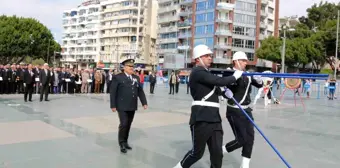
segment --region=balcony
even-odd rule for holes
[[[186,45],[180,45],[176,48],[179,50],[189,50],[190,48],[190,46]]]
[[[193,0],[181,0],[179,4],[182,5],[186,5],[191,6],[193,2]]]
[[[220,36],[227,36],[225,37],[229,36],[232,36],[232,33],[228,30],[217,30],[215,33],[215,35]]]
[[[164,43],[177,43],[178,41],[178,39],[176,38],[165,38],[163,39],[159,39],[158,42],[163,44]]]
[[[261,10],[261,17],[268,17],[268,13],[264,10]]]
[[[268,25],[266,23],[262,22],[260,22],[260,28],[267,29]]]
[[[159,33],[164,33],[173,32],[177,32],[177,28],[178,30],[177,26],[174,26],[170,27],[163,27],[158,29]]]
[[[170,22],[174,22],[178,20],[178,16],[176,15],[172,16],[165,17],[159,18],[158,19],[158,24],[166,23]]]
[[[261,0],[261,4],[268,5],[268,0]]]
[[[233,47],[229,44],[217,44],[213,47],[216,49],[218,49],[225,50],[230,49]]]
[[[134,48],[130,48],[132,49],[125,49],[121,50],[121,53],[128,54],[137,54],[137,50]]]
[[[189,28],[191,25],[191,23],[187,21],[180,21],[177,23],[177,27],[180,28]]]
[[[159,6],[158,13],[164,13],[171,12],[175,10],[179,9],[179,5],[170,5],[172,6],[164,7],[160,7]]]
[[[189,16],[192,12],[192,10],[182,10],[179,12],[179,16]]]
[[[109,8],[105,9],[102,13],[106,13],[118,11],[127,10],[138,10],[138,6],[131,5],[129,6],[122,6]]]
[[[235,4],[228,3],[224,2],[219,2],[217,5],[216,9],[222,11],[232,11],[234,9],[235,5]]]
[[[220,64],[232,64],[232,60],[231,57],[216,57],[218,58],[213,58],[213,63]]]
[[[166,49],[160,49],[156,52],[160,54],[171,53],[177,53],[177,48],[170,48]]]
[[[189,33],[179,33],[178,36],[179,39],[190,38],[192,36],[191,32],[187,32]]]
[[[232,20],[228,18],[224,17],[219,17],[221,18],[216,18],[216,22],[223,23],[232,23]]]
[[[172,2],[172,0],[158,0],[159,5],[160,4],[170,2]]]

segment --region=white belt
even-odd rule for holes
[[[227,106],[234,108],[240,108],[236,105],[233,105],[227,104]],[[243,109],[247,109],[249,106],[240,105]]]
[[[198,105],[203,106],[213,107],[220,108],[220,104],[219,103],[204,101],[193,101],[192,104],[192,106]]]

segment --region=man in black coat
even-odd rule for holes
[[[153,94],[154,94],[154,91],[155,85],[157,81],[156,76],[154,72],[153,72],[149,75],[150,89],[150,93]]]
[[[28,67],[28,69],[23,72],[23,80],[24,90],[25,88],[24,93],[24,99],[26,103],[27,101],[27,95],[29,98],[30,103],[32,100],[32,95],[35,82],[35,75],[31,64],[29,64]]]
[[[43,99],[43,94],[45,94],[45,101],[49,101],[48,98],[49,89],[51,77],[51,75],[48,64],[46,63],[45,62],[43,69],[40,71],[39,76],[40,84],[41,88],[40,93],[40,101],[44,100]]]
[[[136,110],[138,105],[138,96],[145,110],[147,107],[147,102],[145,94],[142,87],[141,88],[139,84],[140,80],[138,76],[133,74],[134,72],[134,59],[127,59],[121,63],[124,65],[124,72],[113,76],[110,90],[110,107],[113,112],[119,111],[118,112],[120,122],[118,136],[120,148],[122,153],[126,153],[128,148],[129,150],[133,149],[128,145],[128,139],[129,133],[134,116]]]

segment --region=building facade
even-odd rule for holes
[[[278,36],[278,18],[279,0],[159,0],[158,22],[159,26],[158,45],[159,62],[164,65],[164,68],[181,68],[190,66],[180,62],[180,60],[188,60],[183,62],[191,63],[191,49],[199,44],[205,44],[211,48],[214,52],[213,61],[213,67],[225,68],[231,64],[232,54],[237,51],[244,51],[248,56],[250,65],[258,67],[271,68],[275,66],[270,62],[265,60],[257,59],[254,51],[260,46],[262,40],[269,36]]]
[[[90,66],[94,66],[99,57],[100,45],[100,24],[99,20],[100,12],[100,6],[99,1],[95,1],[91,3],[84,3],[76,8],[70,10],[64,11],[63,16],[63,22],[62,49],[62,57],[61,61],[64,66],[72,67],[87,68]]]
[[[112,67],[116,67],[122,60],[129,58],[134,58],[138,67],[150,69],[155,64],[156,60],[155,44],[156,42],[156,30],[154,29],[156,26],[156,10],[157,5],[156,1],[148,0],[109,0],[101,3],[101,40],[100,59],[104,64],[108,64]]]
[[[75,10],[65,11],[64,16],[76,10],[78,14],[84,8],[92,9],[94,5],[98,11],[96,16],[97,20],[94,26],[96,29],[95,33],[96,37],[95,44],[96,42],[95,48],[92,48],[93,54],[90,61],[86,66],[87,67],[93,63],[92,67],[107,68],[118,68],[123,59],[132,58],[136,59],[137,66],[143,68],[150,69],[156,65],[156,40],[157,32],[156,27],[157,2],[153,0],[103,0],[101,1],[89,1],[86,7],[82,5]],[[73,51],[69,43],[63,43],[63,61],[67,64],[71,59],[79,65],[82,58],[74,57],[68,52]],[[67,42],[67,29],[64,29],[65,39],[62,40]],[[71,16],[70,21],[74,17],[78,19],[81,16]],[[92,38],[92,34],[89,33],[90,37],[83,37],[87,39]]]

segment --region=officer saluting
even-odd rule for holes
[[[223,153],[230,152],[242,147],[242,161],[241,168],[249,168],[249,164],[252,152],[254,140],[254,127],[253,125],[233,101],[234,100],[228,100],[227,111],[227,118],[229,122],[235,136],[235,140],[228,143],[222,147]],[[249,106],[251,102],[250,96],[251,90],[251,85],[252,85],[260,89],[263,85],[261,78],[256,76],[252,77],[249,76],[238,79],[235,84],[229,85],[227,86],[231,91],[233,93],[234,97],[251,118],[253,119],[252,110]],[[233,54],[233,59],[234,70],[240,70],[244,71],[247,65],[248,59],[245,53],[240,51]]]
[[[113,112],[119,111],[118,112],[120,122],[118,135],[118,139],[120,147],[121,153],[126,153],[128,148],[129,150],[133,149],[128,145],[128,138],[130,130],[131,125],[134,118],[135,111],[137,110],[138,102],[138,96],[145,110],[147,107],[147,101],[144,93],[143,88],[141,88],[139,84],[140,80],[138,76],[133,74],[134,72],[134,59],[128,59],[122,62],[124,66],[124,72],[113,76],[110,90],[110,107]]]
[[[225,86],[233,83],[242,76],[243,71],[235,71],[233,76],[223,77],[219,77],[214,75],[208,71],[208,67],[211,65],[212,59],[210,55],[214,53],[205,45],[197,45],[193,51],[193,57],[197,66],[193,68],[190,77],[189,86],[190,84],[190,93],[194,100],[191,109],[190,125],[192,137],[193,149],[188,152],[184,157],[174,168],[188,168],[204,156],[203,155],[207,143],[210,151],[211,167],[216,168],[221,168],[223,155],[221,147],[223,142],[223,133],[219,111],[220,106],[218,97],[222,92],[218,86]]]

